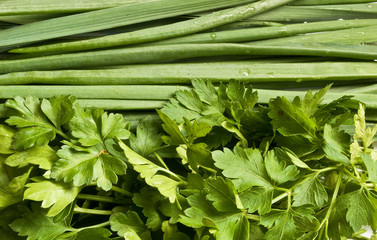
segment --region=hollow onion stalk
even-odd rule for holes
[[[167,0],[158,0],[149,2],[124,5],[116,7],[78,14],[65,16],[27,24],[0,32],[0,48],[6,49],[35,42],[54,38],[83,33],[123,26],[160,19],[206,10],[212,10],[217,8],[233,6],[241,3],[250,2],[246,0],[189,0],[185,1]]]
[[[132,4],[144,2],[150,2],[154,0],[105,0],[107,1],[99,0],[66,0],[64,1],[56,0],[3,0],[0,3],[0,16],[5,15],[31,14],[48,13],[69,13],[90,11],[107,8],[114,7],[127,4]]]
[[[353,20],[346,20],[324,21],[307,23],[289,24],[280,26],[266,27],[252,28],[223,31],[196,34],[149,43],[150,45],[163,44],[190,43],[232,43],[252,41],[266,39],[271,39],[291,36],[299,34],[310,33],[317,33],[323,36],[324,34],[318,32],[333,31],[335,32],[328,32],[328,35],[333,35],[335,38],[334,42],[351,43],[347,37],[354,39],[359,35],[353,36],[354,32],[361,31],[365,32],[366,36],[361,36],[367,41],[374,41],[377,39],[375,31],[374,31],[377,25],[377,19],[355,19]],[[321,42],[332,41],[326,35],[322,38],[317,37],[315,40]],[[343,38],[347,38],[345,41],[341,41],[341,37],[337,37],[340,32]],[[356,29],[341,32],[333,30],[340,30],[343,29]],[[16,48],[13,52],[17,52],[20,50]],[[298,39],[303,40],[303,37],[299,36]],[[362,28],[360,27],[373,26],[368,28]],[[350,35],[345,36],[343,32]],[[309,39],[312,35],[308,35]]]
[[[215,44],[179,44],[139,47],[97,51],[77,53],[64,54],[16,60],[8,60],[0,61],[0,74],[22,71],[45,70],[77,68],[95,67],[128,64],[158,62],[165,62],[183,59],[199,57],[228,56],[238,55],[251,56],[265,55],[278,56],[313,56],[336,57],[355,59],[373,60],[377,58],[377,46],[357,45],[319,44],[309,44],[301,45],[297,44],[282,46],[264,46],[248,44],[239,44],[217,43]]]
[[[297,63],[291,62],[286,63],[270,62],[262,62],[256,61],[205,62],[197,63],[146,64],[122,66],[112,69],[72,70],[41,71],[17,72],[0,75],[0,85],[33,84],[58,84],[81,85],[122,85],[137,84],[141,85],[152,84],[190,84],[192,79],[199,79],[208,80],[214,82],[226,82],[233,79],[253,84],[259,82],[263,83],[272,82],[276,84],[279,82],[297,82],[298,88],[304,81],[317,82],[329,81],[338,82],[344,82],[353,80],[372,79],[377,79],[377,63],[373,62],[301,62]]]
[[[190,87],[181,87],[165,85],[161,86],[152,85],[134,86],[115,85],[109,86],[97,85],[99,86],[10,86],[5,86],[1,87],[0,98],[8,99],[17,96],[25,97],[31,95],[40,98],[47,98],[61,94],[72,94],[78,98],[84,107],[97,107],[114,110],[146,109],[161,108],[165,102],[175,94],[176,90],[190,90]],[[258,92],[258,103],[267,104],[271,98],[278,96],[283,96],[292,101],[295,96],[305,97],[307,90],[286,90],[256,89]],[[359,100],[367,105],[368,109],[377,109],[376,94],[354,93],[347,94],[353,96],[355,100]],[[329,92],[325,95],[324,104],[344,96],[344,93],[333,92]],[[135,106],[131,106],[131,103],[135,103]]]
[[[234,22],[257,15],[261,13],[283,5],[295,1],[293,0],[261,0],[256,2],[207,14],[200,17],[184,21],[163,26],[144,29],[137,31],[118,34],[87,40],[77,41],[66,43],[61,43],[21,49],[13,51],[22,52],[45,52],[51,51],[55,52],[66,51],[79,51],[126,45],[148,42],[186,35],[195,33],[213,28]],[[1,45],[1,37],[0,39],[0,47]]]

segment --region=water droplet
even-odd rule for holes
[[[267,73],[269,77],[274,78],[275,77],[273,72],[268,72],[270,73]]]
[[[360,32],[358,33],[363,36],[367,33],[364,32]]]
[[[194,21],[194,24],[197,25],[199,23],[196,21]]]
[[[246,76],[244,77],[249,76],[250,72],[251,73],[250,69],[246,68],[242,68],[242,70],[241,68],[239,72],[242,76]]]
[[[217,36],[216,33],[211,33],[210,36],[211,39],[214,40],[215,40]]]
[[[342,21],[345,20],[341,18],[337,20]]]
[[[301,83],[303,80],[299,78],[299,79],[296,80],[297,83]]]
[[[286,34],[287,32],[287,27],[283,26],[285,27],[282,27],[278,30],[279,34]]]
[[[377,59],[374,59],[374,62],[377,62]]]
[[[369,4],[365,7],[370,8],[374,7],[371,5],[373,4]]]
[[[366,42],[362,41],[361,40],[360,45],[365,45],[365,43]]]
[[[302,23],[304,23],[305,24],[309,22],[306,21]]]

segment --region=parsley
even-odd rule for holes
[[[377,153],[372,146],[377,127],[370,128],[366,123],[364,105],[347,96],[323,104],[322,100],[330,86],[315,92],[309,91],[302,99],[297,97],[290,101],[283,96],[271,99],[267,105],[258,105],[258,92],[234,80],[216,87],[211,83],[195,79],[192,90],[180,90],[163,109],[157,110],[160,120],[148,116],[140,122],[135,132],[131,132],[127,120],[120,113],[107,113],[100,109],[82,109],[71,96],[58,96],[52,99],[22,98],[7,101],[5,105],[12,114],[0,127],[0,233],[15,239],[43,240],[48,239],[173,239],[241,240],[256,239],[328,239],[359,238],[363,226],[369,225],[376,233],[377,189]],[[353,133],[343,130],[352,127]]]

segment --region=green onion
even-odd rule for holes
[[[323,5],[340,4],[349,4],[364,3],[368,3],[375,2],[375,0],[299,0],[295,2],[290,5]]]
[[[281,22],[301,22],[324,21],[342,19],[368,19],[377,17],[377,13],[373,12],[364,12],[368,10],[368,4],[364,4],[365,11],[361,11],[359,7],[354,10],[353,9],[343,10],[334,10],[329,8],[327,9],[325,8],[323,9],[316,6],[286,6],[267,12],[261,14],[257,16],[250,18],[250,20],[272,21]]]
[[[266,27],[242,29],[205,33],[195,34],[182,37],[158,41],[149,44],[164,44],[187,43],[210,43],[232,42],[232,43],[239,42],[244,42],[265,39],[277,38],[291,36],[298,34],[309,33],[313,33],[322,34],[317,32],[329,31],[353,28],[358,28],[368,26],[365,31],[367,41],[369,42],[377,39],[374,35],[377,35],[376,31],[372,31],[376,28],[377,23],[377,19],[359,19],[355,20],[347,20],[341,21],[341,20],[317,22],[309,23],[291,24],[273,27]],[[334,42],[340,39],[340,37],[338,37],[339,31],[327,34],[335,35],[336,39]],[[342,31],[347,33],[351,36],[356,30]],[[330,37],[323,36],[325,37],[314,39],[323,42],[322,39],[330,39]],[[300,36],[298,42],[304,38]],[[350,43],[350,41],[345,42],[343,40],[342,43]],[[16,48],[14,52],[18,52]],[[309,38],[313,35],[308,35]],[[357,36],[352,38],[355,39]]]
[[[377,59],[377,46],[357,45],[319,44],[276,46],[258,46],[243,44],[237,44],[220,43],[216,44],[178,44],[118,49],[99,51],[56,55],[17,60],[0,61],[0,73],[7,73],[21,71],[44,70],[106,66],[127,64],[169,61],[190,58],[208,56],[247,55],[247,56],[268,55],[295,55],[337,57],[372,60]]]
[[[238,21],[261,13],[293,1],[294,0],[262,0],[257,2],[237,7],[223,10],[209,14],[193,19],[159,27],[149,28],[132,32],[119,34],[87,40],[65,43],[55,44],[14,50],[11,52],[25,53],[29,52],[62,51],[77,51],[125,45],[154,41],[186,35],[210,29],[219,26]],[[0,47],[1,45],[1,37],[0,39]]]
[[[122,66],[114,69],[72,70],[18,72],[0,75],[0,85],[31,84],[62,84],[85,85],[101,85],[150,84],[190,84],[192,79],[198,79],[209,80],[213,82],[226,82],[231,79],[235,79],[253,84],[257,82],[271,82],[275,83],[280,82],[297,82],[314,81],[318,82],[329,81],[338,81],[343,82],[353,80],[370,79],[377,78],[377,63],[365,62],[318,62],[296,63],[263,63],[256,61],[234,61],[230,62],[194,63],[151,64]]]
[[[146,85],[140,86],[134,86],[130,85],[126,86],[120,85],[108,85],[104,86],[100,85],[94,86],[67,86],[35,85],[36,86],[28,85],[29,86],[20,85],[18,86],[2,86],[0,92],[0,98],[5,99],[12,98],[16,96],[26,97],[30,95],[40,98],[50,98],[59,95],[72,95],[78,98],[87,99],[93,98],[98,99],[104,99],[108,98],[117,99],[146,100],[166,100],[173,96],[177,90],[189,89],[186,87],[170,86],[166,85],[162,86],[150,86]]]
[[[307,34],[288,37],[276,39],[271,39],[260,41],[256,41],[252,43],[254,44],[267,45],[294,44],[313,43],[311,42],[324,43],[332,43],[355,44],[363,44],[372,43],[377,41],[377,25],[371,25],[373,26],[360,27],[348,29],[333,31],[324,32],[320,32],[313,34]]]
[[[126,111],[133,110],[153,110],[162,108],[166,102],[167,101],[147,100],[123,100],[115,99],[117,100],[109,99],[78,99],[77,101],[80,105],[81,106],[87,108],[99,108],[107,110],[123,110],[121,111],[128,110]]]
[[[115,7],[121,5],[128,4],[132,4],[146,2],[150,2],[153,0],[108,0],[104,1],[100,0],[66,0],[64,1],[54,0],[3,0],[0,3],[0,15],[32,14],[39,13],[65,13],[80,12],[96,10],[106,8]]]
[[[249,1],[243,0],[190,0],[186,1],[166,0],[159,0],[150,2],[125,5],[117,7],[57,18],[47,20],[33,23],[6,30],[0,32],[0,48],[9,48],[35,42],[59,37],[117,27],[143,22],[186,14],[201,11],[236,5]]]

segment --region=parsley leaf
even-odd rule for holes
[[[306,177],[303,181],[296,185],[295,189],[294,190],[294,195],[293,200],[294,198],[293,206],[301,206],[309,204],[311,204],[319,208],[323,207],[326,202],[328,198],[327,192],[322,184],[319,180],[317,174],[311,174]]]
[[[121,236],[125,238],[126,239],[135,239],[152,240],[149,229],[147,228],[140,218],[136,212],[132,211],[128,211],[127,213],[118,212],[111,215],[110,218],[110,222],[111,228],[112,230],[117,232],[119,236]]]
[[[41,104],[39,99],[35,97],[26,97],[28,98],[15,97],[14,100],[8,100],[5,104],[6,107],[13,109],[18,113],[18,115],[14,115],[5,121],[10,125],[15,126],[19,129],[14,136],[13,147],[16,149],[26,149],[36,145],[41,146],[45,145],[55,138],[56,134],[58,134],[66,138],[69,138],[61,131],[61,126],[69,121],[73,117],[74,113],[73,105],[76,99],[71,96],[58,96],[47,100],[43,100]]]
[[[289,181],[296,177],[299,172],[296,166],[294,165],[289,165],[289,163],[282,158],[278,158],[276,155],[274,150],[270,150],[272,151],[268,151],[265,157],[265,165],[267,172],[274,184],[279,185],[281,184]]]
[[[177,187],[181,182],[172,179],[164,175],[157,173],[160,172],[164,172],[169,174],[176,178],[180,179],[180,177],[175,174],[167,169],[159,166],[155,164],[147,159],[141,156],[135,152],[122,142],[119,142],[120,147],[123,149],[125,154],[128,159],[129,163],[131,163],[136,171],[139,172],[141,177],[144,178],[147,184],[158,189],[162,195],[169,198],[170,202],[175,202],[177,198]]]
[[[28,239],[32,240],[47,240],[54,239],[65,232],[65,231],[69,230],[69,226],[65,225],[64,222],[54,222],[52,217],[46,217],[46,210],[42,209],[35,203],[33,203],[30,210],[25,207],[23,208],[24,212],[21,217],[12,222],[10,226],[14,231],[18,232],[20,236],[28,236]]]
[[[225,212],[220,212],[213,206],[211,202],[206,199],[205,195],[198,193],[188,197],[188,202],[191,207],[184,211],[185,215],[181,217],[180,222],[184,224],[195,228],[199,228],[203,226],[216,229],[215,233],[216,239],[226,240],[230,240],[237,239],[234,237],[237,236],[241,240],[245,240],[249,239],[249,221],[245,218],[244,213],[240,210],[231,211]]]
[[[206,196],[207,199],[213,202],[213,205],[218,211],[223,212],[233,211],[238,209],[244,209],[240,201],[239,197],[233,184],[229,179],[225,179],[221,177],[216,177],[214,178],[209,178],[205,180],[205,189],[208,192]]]
[[[130,136],[130,145],[133,150],[139,154],[146,157],[160,148],[162,143],[161,136],[159,132],[159,121],[155,121],[151,116],[147,116],[147,117],[141,120],[137,127],[136,131],[136,135],[132,134]]]
[[[6,125],[0,124],[0,154],[11,154],[15,152],[11,147],[12,145],[13,137],[15,132],[16,131]]]
[[[229,150],[231,149],[224,148],[224,151],[216,151],[212,152],[212,156],[215,162],[215,166],[223,170],[222,173],[225,177],[232,179],[235,185],[237,190],[241,191],[249,188],[253,186],[258,186],[267,187],[267,188],[271,186],[270,180],[264,165],[264,161],[260,151],[257,149],[243,149],[239,147],[235,147],[233,151]]]
[[[108,240],[112,238],[108,238],[113,234],[108,229],[104,228],[95,228],[93,229],[85,229],[78,232],[76,238],[78,240],[85,240],[89,239],[102,240]]]
[[[133,202],[138,206],[143,208],[142,212],[147,218],[146,224],[148,228],[149,228],[153,231],[156,231],[161,228],[162,223],[165,218],[159,209],[161,202],[164,198],[158,191],[145,187],[141,189],[139,193],[135,193],[133,198]]]
[[[42,201],[42,208],[50,208],[46,215],[46,216],[51,217],[55,216],[61,212],[64,208],[74,201],[81,189],[68,183],[64,183],[48,180],[43,180],[43,179],[34,183],[30,183],[26,185],[27,188],[24,194],[24,198],[27,199],[37,201]]]
[[[299,232],[295,224],[292,211],[274,210],[266,214],[261,217],[261,224],[269,228],[265,236],[265,239],[270,240],[276,240],[295,239],[299,236]]]
[[[51,177],[58,181],[63,180],[67,182],[73,181],[74,186],[81,186],[85,184],[88,185],[93,181],[97,181],[97,186],[107,191],[110,190],[113,184],[117,183],[118,179],[117,175],[122,175],[126,173],[127,166],[124,161],[107,153],[101,144],[87,148],[83,147],[79,147],[72,144],[67,145],[63,145],[61,149],[57,153],[59,159],[52,168]]]
[[[0,160],[0,174],[2,175],[0,179],[0,210],[4,208],[14,204],[22,201],[23,197],[23,193],[24,187],[28,180],[32,170],[32,168],[27,169],[22,171],[20,175],[15,175],[18,173],[13,173],[9,171],[4,167],[2,162]]]
[[[106,113],[101,109],[88,109],[84,110],[80,107],[76,106],[76,114],[69,123],[69,127],[72,132],[72,135],[77,138],[79,143],[83,146],[94,146],[98,143],[105,142],[105,140],[114,138],[125,139],[130,136],[130,132],[126,128],[126,122],[124,118],[121,114]]]
[[[25,150],[16,152],[8,157],[6,158],[5,162],[8,166],[17,167],[21,168],[29,165],[29,163],[39,165],[39,168],[47,170],[50,170],[57,159],[56,151],[47,145],[41,147],[35,146]]]
[[[323,137],[324,139],[324,143],[322,147],[324,151],[330,159],[345,164],[349,164],[349,158],[347,157],[348,153],[348,149],[350,138],[350,136],[346,133],[344,131],[340,131],[336,128],[332,128],[331,125],[326,124],[324,127],[324,133]]]

